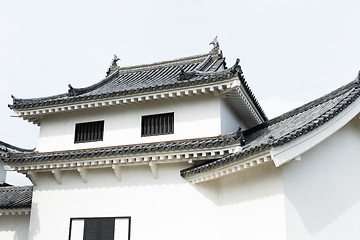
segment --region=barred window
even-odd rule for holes
[[[130,240],[131,217],[111,217],[107,218],[70,218],[70,226],[69,239],[72,240]]]
[[[77,143],[95,141],[101,141],[103,140],[104,122],[105,121],[97,121],[95,122],[77,123],[75,127],[75,138],[74,142]]]
[[[141,135],[142,137],[146,136],[150,136],[168,134],[173,134],[174,132],[174,113],[164,113],[166,114],[161,114],[142,116],[141,125]]]

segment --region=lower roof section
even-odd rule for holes
[[[246,160],[251,158],[262,152],[267,151],[271,148],[281,146],[311,132],[330,121],[341,113],[356,101],[360,95],[360,90],[359,81],[355,80],[326,95],[271,120],[265,122],[245,131],[244,130],[245,145],[238,151],[222,158],[204,163],[204,164],[180,171],[181,176],[187,179],[192,179],[199,175],[222,168],[235,162]],[[266,156],[261,159],[267,159]]]
[[[5,187],[0,187],[0,212],[7,211],[11,211],[10,209],[14,210],[17,209],[27,209],[31,208],[33,187],[31,186],[3,186]]]
[[[75,159],[82,159],[98,157],[99,158],[109,156],[119,156],[123,155],[158,152],[192,150],[233,145],[240,145],[240,139],[242,135],[241,129],[240,129],[230,134],[223,135],[216,137],[210,137],[206,138],[192,139],[173,141],[130,145],[109,147],[77,150],[51,152],[39,153],[34,151],[30,152],[25,152],[9,153],[7,157],[4,158],[4,162],[8,164],[35,163],[70,160]]]
[[[17,153],[21,152],[22,153],[28,152],[32,152],[35,150],[33,149],[26,149],[14,146],[5,142],[1,141],[0,142],[0,153],[4,154],[5,156],[8,153]]]

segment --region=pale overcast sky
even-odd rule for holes
[[[0,78],[2,84],[0,90],[0,140],[20,147],[33,148],[37,145],[38,127],[19,119],[10,117],[11,112],[6,105],[12,102],[11,94],[21,98],[39,97],[67,92],[69,82],[75,87],[85,87],[102,80],[114,54],[121,58],[120,67],[154,62],[205,53],[211,50],[210,42],[217,34],[220,46],[230,68],[238,57],[247,81],[269,118],[273,117],[318,97],[354,79],[360,69],[360,1],[303,0],[299,1],[280,0],[226,1],[160,1],[156,0],[148,1],[71,1],[67,0],[55,1],[41,1],[16,0],[0,2]]]

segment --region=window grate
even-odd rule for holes
[[[77,123],[75,127],[75,138],[74,142],[77,143],[87,142],[96,141],[101,141],[103,140],[104,122],[105,121],[97,121],[95,122]]]
[[[114,238],[115,218],[91,218],[87,219],[84,219],[84,233],[83,240],[114,240]]]
[[[69,240],[116,240],[114,239],[130,240],[131,230],[131,217],[130,216],[126,217],[111,217],[89,218],[70,218]]]
[[[141,135],[142,137],[147,136],[162,135],[167,134],[173,134],[174,132],[174,113],[164,113],[166,114],[161,114],[142,116],[141,125]]]

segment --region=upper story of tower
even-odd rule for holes
[[[105,78],[97,83],[83,88],[76,88],[70,85],[68,92],[53,96],[29,99],[13,98],[13,104],[9,105],[16,116],[40,126],[40,136],[37,151],[43,152],[95,148],[200,138],[209,137],[215,137],[236,131],[240,126],[243,131],[267,120],[266,116],[251,91],[244,77],[238,59],[232,67],[228,68],[216,39],[211,43],[215,46],[209,53],[149,64],[127,67],[121,67],[117,65],[118,58],[115,56]]]

